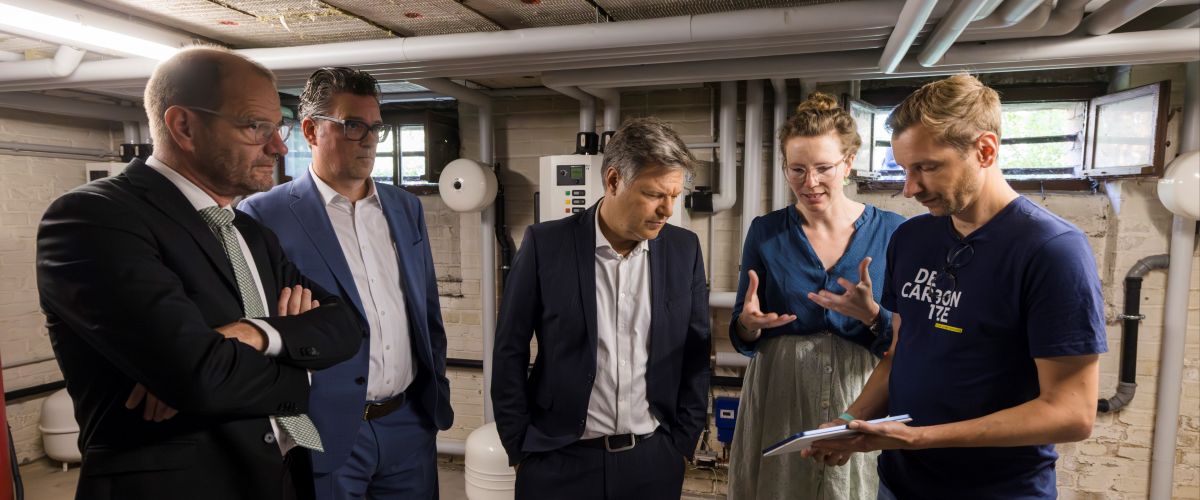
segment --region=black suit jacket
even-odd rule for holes
[[[496,333],[491,391],[496,424],[511,465],[519,463],[527,453],[554,450],[581,438],[596,370],[595,221],[598,204],[588,210],[560,220],[529,226],[508,276]],[[649,408],[681,454],[690,458],[706,421],[710,365],[708,296],[700,247],[696,234],[667,224],[656,239],[649,241],[651,305],[650,343],[646,380]],[[539,350],[531,373],[527,370],[531,340],[536,335]]]
[[[285,350],[276,358],[269,358],[212,330],[244,316],[231,267],[217,239],[182,193],[170,181],[137,159],[120,175],[78,187],[52,203],[39,226],[36,265],[39,291],[49,333],[81,426],[82,471],[76,497],[82,499],[280,499],[284,462],[274,441],[268,416],[307,412],[308,388],[306,369],[321,369],[348,358],[356,352],[364,329],[350,308],[300,275],[283,254],[274,234],[240,212],[234,222],[252,252],[271,311],[282,287],[300,284],[311,289],[322,306],[300,316],[262,318],[281,333]],[[136,382],[180,412],[172,419],[158,423],[142,420],[141,409],[129,410],[122,406]]]

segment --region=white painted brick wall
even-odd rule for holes
[[[10,369],[10,365],[53,355],[38,302],[34,266],[36,228],[46,207],[54,198],[84,182],[84,161],[9,155],[0,151],[0,352],[5,368],[3,372],[5,389],[9,391],[62,380],[61,374],[54,360]],[[32,143],[106,150],[114,150],[113,130],[108,122],[77,119],[0,109],[0,141]],[[41,437],[37,428],[43,396],[8,402],[7,415],[19,461],[24,463],[43,455]]]

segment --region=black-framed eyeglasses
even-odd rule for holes
[[[936,286],[941,289],[952,291],[957,290],[957,271],[966,265],[970,261],[974,254],[973,248],[969,243],[961,242],[958,246],[950,250],[947,255],[943,266],[936,281]]]
[[[269,143],[273,134],[278,134],[282,141],[286,142],[294,125],[292,121],[284,120],[278,123],[267,121],[250,121],[229,117],[217,111],[201,107],[189,106],[182,106],[186,109],[202,112],[227,120],[245,131],[253,144],[262,145]]]
[[[362,141],[369,133],[375,136],[376,140],[381,142],[386,140],[393,127],[389,124],[382,123],[370,124],[359,120],[345,119],[340,119],[324,115],[315,115],[310,115],[312,118],[319,119],[341,124],[343,128],[345,139],[352,141]]]

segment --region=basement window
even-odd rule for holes
[[[1045,185],[1045,181],[1081,181],[1113,177],[1161,175],[1166,126],[1166,100],[1169,95],[1169,81],[1089,99],[1002,101],[1001,145],[999,163],[1007,179],[1015,184]],[[868,186],[884,187],[904,181],[904,171],[894,160],[891,149],[891,134],[884,124],[895,106],[877,106],[845,96],[844,105],[856,119],[863,142],[854,163],[854,178]],[[1078,187],[1087,187],[1091,182],[1081,182]]]

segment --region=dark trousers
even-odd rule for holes
[[[362,422],[349,458],[345,464],[328,474],[315,475],[316,499],[323,500],[393,499],[398,500],[436,500],[439,496],[436,457],[436,429],[429,420],[418,412],[410,400],[391,414],[372,420]]]
[[[685,459],[664,433],[658,432],[628,451],[615,452],[573,444],[553,451],[532,453],[522,461],[517,472],[515,498],[521,500],[678,500],[681,496]]]

